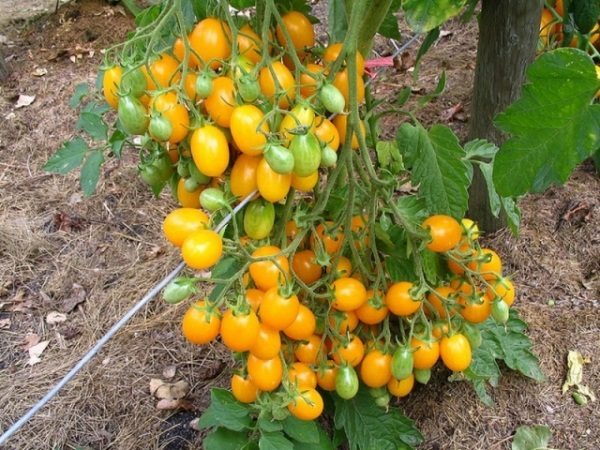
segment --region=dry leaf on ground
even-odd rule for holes
[[[40,357],[47,347],[50,341],[43,341],[29,348],[29,359],[27,362],[28,365],[32,366],[42,361]]]
[[[50,325],[52,325],[64,322],[67,320],[67,316],[65,314],[57,312],[58,311],[51,311],[46,317],[46,323]]]
[[[63,300],[61,309],[64,313],[68,313],[75,309],[75,307],[86,300],[86,292],[84,288],[79,284],[75,283],[72,288],[71,296]]]

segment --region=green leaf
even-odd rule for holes
[[[331,42],[342,42],[346,34],[347,28],[347,14],[344,0],[330,0],[328,3],[328,32]]]
[[[600,2],[597,0],[572,0],[570,7],[573,13],[573,18],[578,29],[581,33],[586,34],[590,32],[597,23],[600,15]]]
[[[506,215],[507,219],[507,223],[511,231],[514,236],[518,236],[521,218],[521,212],[515,200],[509,197],[501,197],[502,208]]]
[[[72,108],[76,108],[81,102],[84,97],[88,94],[89,90],[87,83],[84,82],[77,85],[75,88],[74,92],[69,101],[69,106]]]
[[[73,139],[64,143],[62,147],[57,150],[49,159],[43,168],[48,172],[63,174],[63,175],[80,166],[82,163],[86,153],[88,151],[88,147],[85,141],[79,137]]]
[[[552,433],[548,427],[543,425],[537,425],[535,426],[520,426],[517,430],[511,446],[512,450],[542,450],[547,449],[552,435]]]
[[[281,421],[276,420],[272,420],[266,417],[260,417],[257,422],[258,426],[261,431],[267,432],[271,432],[280,431],[283,429],[283,425]]]
[[[255,0],[230,0],[229,3],[232,7],[237,9],[240,10],[248,8],[253,6],[257,3],[256,2]]]
[[[498,217],[501,209],[501,200],[495,189],[493,182],[492,176],[493,170],[493,165],[490,163],[480,163],[479,167],[486,183],[490,205],[490,209],[494,217]]]
[[[83,192],[86,197],[91,196],[95,191],[100,175],[100,171],[101,167],[104,162],[104,156],[102,151],[98,150],[93,150],[88,155],[85,162],[81,168],[80,185]]]
[[[110,137],[108,141],[113,154],[120,159],[121,157],[123,146],[127,138],[127,136],[123,131],[116,129]]]
[[[378,141],[376,144],[376,151],[379,163],[382,168],[388,168],[392,173],[397,174],[404,170],[404,166],[402,156],[396,142],[392,141]]]
[[[468,1],[466,0],[405,0],[402,5],[405,15],[408,24],[413,31],[420,33],[426,33],[439,26],[451,18],[459,14]]]
[[[148,7],[135,16],[135,20],[137,27],[142,27],[146,26],[150,24],[156,20],[160,14],[162,8],[163,7],[159,4]],[[204,3],[202,2],[193,2],[196,3]]]
[[[442,125],[434,125],[428,133],[419,123],[415,126],[405,123],[399,129],[397,138],[399,149],[403,152],[406,165],[412,169],[412,183],[419,186],[419,197],[424,198],[430,213],[447,214],[458,218],[463,217],[468,205],[468,196],[467,189],[469,184],[468,167],[464,159],[465,152],[460,146],[457,138],[450,128]]]
[[[211,273],[212,277],[226,280],[236,275],[242,267],[242,265],[238,259],[230,256],[226,256],[219,261],[214,267]],[[226,287],[226,283],[215,283],[215,286],[207,298],[212,301],[216,300],[221,292]]]
[[[259,442],[259,450],[293,450],[295,445],[285,437],[282,432],[273,432],[271,433],[262,433]]]
[[[217,428],[207,435],[202,442],[204,450],[243,450],[248,444],[248,435],[244,432],[236,432],[223,428]]]
[[[437,284],[443,275],[443,271],[440,256],[436,253],[426,249],[421,251],[421,261],[424,274],[428,282],[434,285]]]
[[[412,92],[411,87],[407,86],[399,92],[398,96],[395,102],[395,105],[399,107],[403,106],[408,100]]]
[[[86,132],[95,140],[107,140],[107,132],[108,128],[102,119],[102,117],[92,112],[82,112],[78,120],[77,125],[77,129],[80,129]]]
[[[420,62],[422,58],[427,52],[434,43],[436,42],[440,35],[440,31],[439,26],[429,31],[422,43],[417,53],[415,63],[414,65],[415,69],[414,78],[418,77],[418,73],[420,66]]]
[[[423,441],[422,435],[416,428],[411,420],[402,415],[399,409],[392,407],[387,411],[377,406],[374,400],[365,388],[361,387],[355,397],[350,400],[343,400],[338,395],[333,395],[335,406],[334,424],[336,428],[343,428],[347,436],[350,449],[371,450],[387,450],[412,449]]]
[[[199,420],[199,425],[201,428],[218,427],[223,427],[235,431],[241,431],[250,427],[251,423],[250,410],[247,406],[237,401],[229,391],[223,389],[213,388],[211,391],[211,403]]]
[[[319,442],[318,428],[316,422],[312,421],[303,421],[292,416],[288,416],[283,422],[283,431],[290,437],[295,440],[303,443],[314,444]]]
[[[318,425],[317,429],[318,431],[318,436],[316,436],[317,439],[315,443],[307,443],[296,441],[293,442],[294,446],[294,450],[336,450],[332,442],[328,435],[322,427]]]
[[[591,155],[600,145],[600,105],[591,103],[600,85],[592,59],[581,50],[562,48],[544,54],[531,64],[527,72],[529,83],[524,86],[522,97],[496,118],[496,124],[504,131],[513,135],[501,147],[495,159],[493,178],[498,192],[501,196],[516,196],[529,192],[541,192],[552,184],[561,184],[565,182],[576,165]]]
[[[494,158],[499,148],[494,144],[484,139],[475,139],[468,142],[464,145],[465,154],[465,158],[469,160],[490,160]]]
[[[445,71],[442,71],[435,89],[434,91],[426,95],[422,96],[419,100],[419,106],[423,106],[429,103],[433,99],[437,97],[442,94],[445,88],[446,80],[446,75]]]
[[[399,40],[401,39],[401,35],[398,22],[398,19],[395,14],[396,9],[392,6],[388,11],[386,15],[380,25],[378,31],[378,33],[387,38]]]

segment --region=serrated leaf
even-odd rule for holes
[[[91,112],[82,112],[78,120],[76,127],[79,129],[84,131],[90,135],[93,139],[98,141],[107,139],[107,133],[108,127],[103,121],[101,116]]]
[[[128,136],[122,131],[117,128],[110,137],[108,142],[113,153],[116,157],[120,159],[121,157],[123,146]]]
[[[325,430],[321,426],[317,426],[318,434],[317,439],[315,443],[306,443],[295,441],[293,442],[294,446],[294,450],[334,450],[339,447],[334,447],[334,446]]]
[[[520,224],[521,218],[521,212],[515,200],[509,197],[501,197],[502,208],[506,215],[507,219],[507,223],[513,235],[518,237],[519,233]]]
[[[402,5],[407,23],[413,31],[420,33],[426,33],[439,26],[462,11],[468,0],[405,0]]]
[[[387,38],[392,39],[401,40],[401,35],[398,22],[398,19],[394,13],[394,8],[390,8],[390,9],[379,26],[378,33]]]
[[[330,0],[328,3],[328,32],[331,42],[340,42],[344,39],[347,29],[347,15],[344,0]]]
[[[258,426],[262,431],[267,432],[271,432],[280,431],[283,429],[283,425],[281,421],[276,420],[272,420],[266,417],[260,417],[257,422]]]
[[[72,108],[76,108],[81,102],[84,97],[88,94],[89,90],[87,83],[84,82],[77,85],[75,88],[74,92],[69,101],[69,106]]]
[[[238,271],[243,267],[240,261],[232,257],[224,257],[215,265],[212,271],[212,277],[226,280],[231,278],[238,273]],[[226,283],[215,283],[215,286],[207,298],[212,301],[216,300],[222,291],[226,287]]]
[[[62,147],[57,150],[57,152],[52,155],[44,166],[44,170],[54,173],[65,174],[78,167],[82,164],[83,160],[88,149],[88,147],[85,141],[79,137],[73,139],[64,143]]]
[[[259,440],[259,450],[293,450],[294,446],[292,442],[285,437],[282,432],[272,432],[270,433],[261,433],[261,436]]]
[[[82,112],[83,113],[91,113],[96,115],[101,116],[107,112],[111,109],[109,105],[105,102],[99,104],[95,102],[89,102],[83,107]]]
[[[600,86],[592,59],[581,50],[562,48],[544,54],[531,64],[527,72],[528,83],[524,86],[522,97],[496,118],[496,124],[504,131],[513,135],[501,147],[496,156],[493,177],[498,193],[502,196],[517,196],[528,192],[541,192],[551,185],[564,183],[578,163],[591,155],[600,145],[600,105],[590,104]]]
[[[422,267],[426,280],[433,285],[436,285],[443,274],[441,260],[438,254],[426,249],[421,251],[421,259]]]
[[[102,165],[104,162],[104,156],[102,151],[98,150],[92,150],[88,155],[81,169],[80,182],[81,189],[86,197],[91,196],[95,191],[100,175]]]
[[[347,436],[350,449],[369,450],[373,449],[385,450],[411,449],[423,442],[423,437],[411,420],[402,415],[399,409],[392,407],[387,411],[377,406],[374,400],[365,388],[361,387],[355,397],[350,400],[344,400],[333,394],[335,406],[334,424],[336,428],[343,428]]]
[[[512,450],[542,450],[547,449],[552,435],[551,431],[547,426],[541,425],[537,425],[535,426],[522,426],[518,428],[513,439],[512,446],[511,445]]]
[[[206,436],[202,442],[204,450],[241,450],[247,448],[248,442],[248,437],[247,433],[241,432],[236,432],[223,428],[217,428]]]
[[[222,427],[235,431],[241,431],[250,427],[251,423],[250,410],[247,406],[237,401],[229,391],[223,389],[213,388],[211,391],[211,404],[202,415],[199,420],[199,425],[201,428]]]
[[[475,159],[478,160],[490,160],[494,158],[499,148],[494,144],[484,139],[475,139],[468,142],[464,145],[465,154],[465,158],[471,160]]]
[[[502,206],[500,198],[496,191],[494,186],[492,177],[493,171],[493,165],[490,163],[480,163],[479,168],[482,174],[486,184],[490,206],[490,209],[494,217],[498,217]]]
[[[150,24],[156,20],[160,14],[162,8],[163,7],[159,4],[148,7],[135,16],[135,21],[137,26],[142,27],[146,26]],[[195,3],[205,3],[203,2],[192,2]]]
[[[435,125],[427,132],[419,123],[415,126],[405,123],[399,129],[397,139],[400,150],[403,154],[406,165],[412,169],[412,183],[419,186],[419,196],[425,199],[429,212],[433,214],[446,214],[456,217],[463,217],[468,205],[468,196],[467,189],[469,184],[468,169],[467,163],[463,160],[465,152],[459,145],[458,139],[451,129],[442,125]]]
[[[302,443],[315,444],[319,442],[318,429],[316,422],[312,421],[303,421],[289,415],[283,422],[283,431],[290,437]]]

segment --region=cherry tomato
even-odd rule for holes
[[[146,132],[149,122],[146,107],[137,98],[130,96],[123,96],[119,98],[118,105],[118,116],[120,124],[125,132],[131,135],[140,135]]]
[[[326,391],[334,391],[336,388],[336,378],[338,370],[333,361],[327,360],[323,367],[319,367],[316,372],[317,379],[317,383],[320,388]]]
[[[500,324],[504,324],[508,321],[510,312],[510,307],[503,301],[499,300],[492,303],[492,307],[491,314],[495,321]]]
[[[262,158],[258,165],[256,174],[257,176],[257,187],[262,197],[273,203],[283,200],[287,195],[291,186],[292,174],[280,174],[276,172],[271,168],[266,160]]]
[[[263,239],[269,236],[273,228],[275,217],[275,210],[272,203],[271,203],[259,198],[249,203],[244,212],[243,224],[245,233],[251,238],[257,240]]]
[[[413,355],[414,367],[417,369],[431,369],[439,359],[440,351],[438,342],[436,341],[423,340],[416,337],[412,337],[410,344],[413,350],[414,350]]]
[[[286,223],[285,229],[286,231],[286,236],[287,236],[289,240],[293,240],[296,236],[298,234],[299,230],[295,221],[291,220]]]
[[[221,321],[215,309],[205,301],[198,301],[187,310],[182,320],[181,329],[184,336],[189,342],[198,345],[202,345],[213,341],[219,333]]]
[[[396,349],[393,355],[391,363],[391,370],[392,374],[395,379],[400,380],[404,379],[412,375],[414,364],[412,352],[410,348],[406,346],[402,345]]]
[[[451,272],[457,275],[464,275],[465,271],[462,266],[466,263],[465,259],[471,259],[474,255],[474,249],[471,248],[467,240],[462,240],[459,244],[457,248],[449,252],[448,263],[448,267]],[[459,261],[456,261],[452,258],[455,258]],[[458,263],[462,261],[462,265]]]
[[[442,337],[440,344],[440,352],[441,358],[445,366],[449,369],[456,372],[465,370],[470,366],[472,358],[472,351],[469,342],[465,336],[459,333],[450,336]]]
[[[350,104],[350,88],[351,90],[348,68],[337,73],[334,78],[332,84],[334,86],[337,88],[344,98],[346,106]],[[365,86],[364,81],[361,76],[357,77],[356,91],[357,97],[357,101],[360,105],[364,100],[365,94]]]
[[[455,292],[451,287],[447,286],[438,286],[435,290],[431,292],[427,295],[427,299],[429,303],[437,313],[438,317],[443,320],[447,318],[446,308],[451,309],[452,305],[448,303],[448,299],[450,299]],[[428,305],[426,305],[425,310],[428,315],[433,316],[433,313]]]
[[[267,121],[264,120],[264,114],[260,109],[253,105],[243,105],[235,107],[231,115],[230,128],[234,142],[242,153],[252,156],[260,155],[263,151],[265,145],[267,141],[267,135],[270,131]]]
[[[315,171],[307,176],[303,177],[292,174],[291,185],[293,187],[298,191],[303,192],[311,192],[314,188],[318,182],[319,178],[319,172]]]
[[[263,154],[264,158],[272,170],[278,174],[285,175],[291,174],[294,168],[294,156],[288,148],[276,143],[269,143],[266,147]]]
[[[230,187],[232,194],[239,198],[243,198],[245,197],[257,189],[257,171],[258,165],[262,158],[258,156],[252,156],[241,154],[237,156],[230,174]]]
[[[339,251],[343,242],[343,233],[338,230],[332,230],[333,222],[327,221],[316,226],[316,234],[321,244],[329,255],[333,255]],[[312,235],[310,240],[312,248],[316,250],[318,245],[316,235]]]
[[[190,101],[195,102],[197,95],[196,85],[198,76],[194,73],[190,72],[186,74],[184,82],[184,90],[187,96]]]
[[[184,105],[178,102],[177,95],[173,92],[167,92],[152,98],[150,106],[153,110],[162,113],[169,121],[172,127],[172,132],[168,141],[173,144],[179,143],[181,141],[187,136],[190,124],[188,111]]]
[[[313,389],[317,387],[317,378],[316,373],[312,371],[308,365],[301,362],[295,362],[288,370],[288,379],[292,385],[296,385],[302,391],[308,388],[312,388]]]
[[[367,290],[367,301],[356,310],[356,315],[361,322],[371,325],[381,323],[388,314],[388,308],[383,304],[376,305],[374,302],[375,298],[375,292],[372,290]],[[377,296],[382,298],[382,293],[378,291]]]
[[[260,37],[252,28],[249,24],[244,24],[239,30],[237,36],[237,43],[239,55],[243,56],[249,59],[252,63],[256,64],[261,61],[263,43]]]
[[[305,103],[298,103],[284,116],[279,127],[279,133],[281,133],[283,141],[283,145],[287,147],[290,143],[297,131],[308,130],[313,131],[315,123],[315,113],[312,107]]]
[[[426,219],[422,224],[423,228],[428,229],[432,238],[427,244],[427,248],[432,251],[438,253],[446,252],[452,249],[458,245],[461,239],[462,233],[462,228],[458,221],[451,217],[446,215],[433,215]]]
[[[352,270],[352,266],[351,262],[347,257],[343,256],[339,256],[336,265],[334,272],[336,278],[347,277],[351,276]],[[331,266],[327,268],[327,272],[329,273],[331,269]]]
[[[314,134],[310,132],[296,135],[291,140],[289,148],[294,157],[294,174],[300,177],[307,177],[316,173],[321,162],[321,149],[318,140]],[[316,178],[318,180],[318,174]]]
[[[250,264],[249,269],[250,275],[256,286],[261,290],[265,291],[284,283],[289,276],[289,261],[284,255],[274,256],[281,252],[280,248],[273,246],[264,246],[259,248],[252,253],[253,258],[273,257],[277,264],[270,260],[257,261]]]
[[[180,74],[178,70],[179,66],[179,62],[174,58],[167,54],[161,54],[158,58],[149,64],[149,72],[147,66],[143,66],[142,70],[146,77],[148,90],[153,91],[162,88],[166,88],[178,82],[180,78]],[[158,85],[155,83],[155,79]]]
[[[228,309],[223,316],[221,323],[221,327],[220,332],[223,343],[231,350],[235,352],[242,352],[250,350],[255,343],[259,335],[260,325],[256,314],[251,310],[246,314],[240,313],[236,315],[231,309]]]
[[[198,128],[192,133],[191,140],[191,151],[194,162],[199,171],[204,174],[211,177],[217,177],[224,173],[228,166],[229,162],[229,148],[225,134],[217,127],[210,125],[206,125]]]
[[[163,114],[159,113],[155,113],[150,119],[148,126],[148,132],[152,138],[158,142],[165,142],[169,140],[173,132],[173,128],[170,122]]]
[[[309,285],[319,280],[322,274],[322,268],[316,261],[316,256],[313,250],[303,250],[295,253],[292,259],[292,266],[294,274],[303,282],[308,285]]]
[[[512,306],[514,302],[515,298],[515,291],[514,286],[510,279],[503,277],[499,277],[491,281],[491,286],[487,288],[486,295],[489,300],[493,300],[498,298],[504,301],[508,306]]]
[[[357,328],[359,322],[357,314],[353,311],[340,311],[333,309],[330,312],[328,320],[331,328],[337,330],[337,333],[344,334]]]
[[[118,93],[122,75],[123,71],[120,66],[114,66],[104,71],[103,78],[103,93],[104,97],[107,102],[113,109],[117,109],[119,101]]]
[[[173,210],[168,214],[163,223],[163,232],[168,241],[177,247],[181,247],[186,238],[196,231],[207,228],[209,223],[209,218],[204,212],[198,209],[188,208],[183,207]]]
[[[333,287],[334,299],[332,303],[333,307],[341,311],[351,311],[355,310],[364,304],[367,299],[367,292],[362,282],[359,281],[353,278],[339,278],[333,282]]]
[[[199,197],[203,189],[203,186],[199,186],[198,188],[193,191],[188,191],[185,187],[185,179],[181,178],[178,182],[177,187],[177,198],[181,206],[185,208],[191,208],[195,209],[200,208],[200,202]]]
[[[415,379],[414,375],[412,373],[407,377],[400,380],[393,378],[388,382],[387,387],[389,392],[393,395],[401,398],[407,396],[411,392],[414,387]]]
[[[478,260],[468,263],[468,266],[471,270],[479,272],[484,279],[489,281],[494,280],[502,275],[502,263],[500,258],[496,252],[487,248],[482,248],[476,256]]]
[[[318,64],[308,63],[306,66],[306,68],[309,73],[302,72],[299,78],[300,93],[303,98],[308,98],[312,97],[316,95],[319,82],[321,75],[324,71],[324,67]]]
[[[357,394],[359,386],[359,381],[356,372],[352,366],[345,364],[338,368],[337,375],[336,374],[335,387],[336,393],[342,398],[348,400],[353,398]]]
[[[322,145],[326,145],[336,151],[339,149],[340,143],[340,136],[338,130],[335,126],[330,120],[325,118],[320,117],[316,119],[317,125],[315,129],[315,134],[318,139]]]
[[[263,323],[259,328],[256,340],[249,349],[252,355],[263,360],[268,360],[277,357],[281,349],[281,339],[279,331],[276,330]]]
[[[231,118],[236,104],[235,95],[235,85],[233,80],[228,77],[221,76],[213,79],[213,89],[209,96],[205,99],[204,104],[207,111],[212,120],[214,120],[216,124],[222,127],[230,127]]]
[[[391,368],[391,363],[392,357],[388,354],[383,353],[379,350],[375,349],[367,353],[362,360],[360,370],[360,376],[365,385],[375,388],[385,386],[392,377]]]
[[[363,359],[365,351],[364,345],[361,339],[357,336],[350,335],[350,340],[345,345],[341,343],[334,343],[333,357],[336,363],[339,364],[345,362],[349,364],[353,367],[357,366]]]
[[[194,269],[201,270],[209,268],[218,262],[222,255],[223,251],[223,245],[221,236],[212,230],[197,230],[190,234],[183,242],[181,249],[182,257],[188,266]]]
[[[175,41],[173,45],[172,52],[175,57],[178,61],[183,62],[185,57],[185,45],[183,39],[179,36]],[[198,60],[194,53],[190,50],[188,57],[188,65],[190,68],[194,68],[198,67]],[[187,36],[189,41],[191,34]]]
[[[343,43],[332,43],[327,46],[323,54],[322,59],[325,66],[331,66],[335,62],[339,55],[343,47]],[[356,65],[358,73],[358,76],[362,76],[364,72],[365,66],[365,62],[363,57],[361,53],[357,51],[356,56]]]
[[[416,312],[421,307],[421,301],[413,299],[410,294],[413,284],[409,282],[398,282],[391,285],[385,297],[385,303],[391,312],[399,316],[408,316]]]
[[[307,389],[298,394],[288,406],[288,409],[293,416],[301,420],[309,421],[318,418],[322,413],[324,406],[323,399],[316,389]]]
[[[458,304],[464,306],[460,311],[461,315],[468,321],[472,323],[480,323],[485,321],[490,316],[492,307],[491,303],[487,296],[483,295],[479,295],[475,298],[465,295],[460,295],[458,298]]]
[[[314,334],[316,326],[316,319],[312,311],[307,306],[300,304],[294,321],[287,327],[282,330],[289,338],[296,340],[302,340],[307,339]]]
[[[254,312],[257,312],[264,297],[264,292],[261,290],[252,288],[248,288],[245,292],[245,298],[248,303],[251,307]]]
[[[320,352],[322,339],[321,336],[315,335],[311,335],[296,346],[294,353],[295,356],[298,361],[311,365],[316,363]]]
[[[262,322],[276,330],[285,330],[293,324],[300,310],[300,304],[297,296],[293,294],[286,298],[279,293],[279,287],[273,287],[266,291],[259,311],[259,315]],[[308,335],[312,334],[314,330],[314,325],[311,331]]]
[[[268,360],[262,360],[250,354],[247,361],[247,368],[249,377],[259,390],[267,392],[275,390],[281,383],[283,372],[283,368],[281,360],[279,356],[273,358]]]
[[[272,103],[276,100],[280,108],[287,109],[294,100],[296,92],[294,78],[289,69],[282,62],[273,61],[270,66],[264,67],[260,70],[259,77],[259,82],[262,92]],[[277,94],[277,100],[275,97]]]
[[[342,146],[346,139],[347,123],[347,116],[342,114],[337,116],[333,119],[333,123],[337,130],[339,134],[340,144],[341,142]],[[351,149],[359,149],[359,142],[355,132],[353,135],[351,141]],[[366,136],[366,128],[363,122],[360,120],[360,126],[363,136]]]
[[[432,325],[432,334],[436,339],[440,339],[449,332],[449,328],[447,322],[434,322]]]
[[[197,23],[190,35],[190,44],[195,53],[201,58],[201,62],[200,66],[208,65],[213,69],[217,69],[222,65],[222,61],[228,58],[231,52],[231,31],[226,23],[215,18],[209,17]]]
[[[234,397],[239,401],[243,403],[250,403],[254,402],[257,398],[258,393],[258,389],[254,383],[248,378],[245,378],[237,374],[234,374],[231,379],[231,390]]]
[[[313,26],[309,19],[302,13],[295,11],[291,11],[282,16],[282,19],[286,30],[299,57],[303,57],[305,53],[306,48],[311,49],[315,44],[315,34]],[[287,47],[288,44],[285,38],[285,34],[280,26],[277,26],[276,33],[277,39],[281,46]]]

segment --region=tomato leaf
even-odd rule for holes
[[[508,197],[501,197],[502,208],[506,215],[509,228],[514,236],[518,236],[521,218],[521,212],[518,206],[516,201],[512,198]]]
[[[396,142],[392,141],[378,141],[376,144],[376,149],[379,165],[384,168],[388,168],[393,174],[397,174],[404,170],[403,160]]]
[[[80,105],[83,98],[89,93],[89,88],[86,82],[76,85],[74,92],[69,101],[69,105],[71,108],[75,108]]]
[[[428,132],[419,124],[414,126],[404,122],[398,131],[397,140],[398,146],[403,154],[405,163],[412,171],[412,179],[413,185],[418,185],[419,197],[424,198],[430,213],[448,214],[454,217],[463,217],[468,205],[468,197],[467,190],[469,183],[468,166],[464,159],[465,152],[459,144],[458,139],[451,129],[442,125],[434,125]]]
[[[259,450],[293,450],[294,446],[292,442],[286,438],[282,432],[273,432],[269,433],[262,433],[259,442]]]
[[[135,20],[137,27],[144,27],[150,24],[156,20],[160,14],[163,7],[159,4],[148,7],[136,15]],[[205,3],[203,2],[193,2],[194,4],[199,3]]]
[[[109,105],[105,102],[99,104],[93,101],[88,103],[83,107],[82,112],[83,113],[92,113],[96,115],[101,116],[107,112],[111,109]]]
[[[440,31],[439,27],[435,27],[435,28],[428,32],[426,36],[421,44],[417,53],[414,65],[415,69],[414,72],[413,79],[417,79],[420,66],[421,58],[425,55],[432,45],[436,42],[440,35]]]
[[[398,23],[398,19],[395,13],[397,12],[400,7],[401,2],[398,0],[393,0],[388,10],[386,15],[380,25],[378,31],[378,33],[385,37],[392,39],[401,40],[401,35]]]
[[[80,166],[88,150],[88,146],[84,140],[79,137],[75,137],[72,140],[64,142],[62,147],[57,150],[49,159],[44,166],[43,169],[49,172],[61,174],[63,175]]]
[[[266,432],[270,432],[281,431],[283,428],[282,422],[277,420],[272,420],[267,417],[260,417],[257,421],[258,426],[260,430]]]
[[[526,70],[529,83],[524,86],[522,97],[497,117],[496,124],[504,131],[513,135],[501,147],[495,159],[493,177],[498,193],[503,196],[516,196],[529,192],[541,192],[552,184],[561,184],[565,182],[576,165],[591,155],[600,145],[600,105],[591,103],[600,85],[600,81],[597,77],[592,59],[581,50],[561,48],[542,55]]]
[[[228,430],[239,431],[249,428],[251,424],[250,409],[249,407],[237,401],[228,390],[213,388],[211,391],[211,404],[201,416],[198,423],[201,428],[219,427],[223,427]]]
[[[428,282],[434,285],[437,284],[443,275],[443,270],[440,257],[438,254],[427,249],[423,249],[420,253],[423,272]]]
[[[248,435],[244,432],[237,432],[224,428],[219,427],[214,430],[205,437],[202,443],[205,450],[241,450],[247,448],[248,442]]]
[[[102,151],[98,150],[93,150],[88,155],[81,169],[80,182],[81,189],[86,197],[91,196],[95,191],[100,175],[101,167],[104,162],[104,156]]]
[[[328,435],[325,431],[321,426],[317,426],[318,436],[316,436],[316,442],[310,443],[301,442],[294,440],[294,450],[334,450],[339,447],[334,445]]]
[[[347,436],[350,450],[369,450],[373,449],[382,450],[412,449],[423,441],[423,437],[411,420],[402,415],[398,408],[391,407],[388,411],[377,406],[374,400],[365,388],[361,387],[355,397],[350,400],[343,400],[338,395],[333,395],[335,406],[334,424],[336,428],[343,428]]]
[[[107,139],[107,133],[108,127],[103,121],[101,116],[91,112],[82,112],[77,122],[76,127],[88,133],[93,139],[98,141]]]
[[[419,33],[426,33],[439,26],[462,11],[468,0],[406,0],[402,3],[402,7],[405,13],[406,21],[412,30]]]
[[[303,421],[289,415],[283,422],[283,431],[290,437],[295,440],[303,443],[314,444],[319,443],[318,427],[316,422],[312,421]]]
[[[484,139],[475,139],[468,142],[464,145],[465,155],[466,160],[490,160],[494,158],[499,148],[494,144]]]
[[[117,128],[110,137],[108,141],[113,154],[120,159],[121,157],[123,146],[128,136],[122,131]]]
[[[346,34],[347,28],[347,13],[344,0],[330,0],[328,3],[328,33],[332,42],[342,42]]]
[[[548,448],[552,435],[552,433],[548,427],[543,425],[538,425],[534,426],[520,426],[517,430],[513,439],[511,450],[536,450]]]

